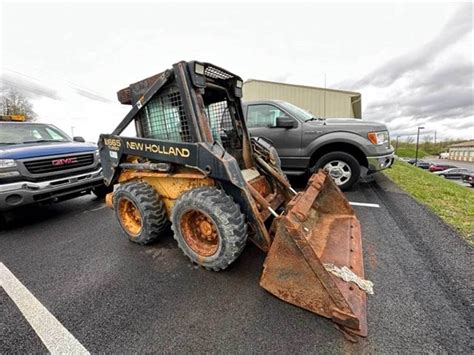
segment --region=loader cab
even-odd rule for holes
[[[209,64],[194,62],[189,62],[179,68],[174,67],[175,73],[182,71],[183,76],[176,76],[153,97],[135,118],[138,137],[185,143],[193,143],[202,142],[221,145],[225,151],[236,158],[242,170],[246,165],[243,157],[244,141],[249,141],[240,101],[242,90],[242,79],[224,70]],[[189,81],[193,84],[194,90],[190,90],[187,82],[182,81]],[[185,105],[184,100],[189,100]],[[246,149],[250,149],[248,143]]]

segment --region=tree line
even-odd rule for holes
[[[2,87],[0,90],[0,115],[24,115],[26,121],[34,121],[38,116],[33,109],[33,105],[29,99],[22,93],[15,89]]]

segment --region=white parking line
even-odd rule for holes
[[[369,207],[376,208],[380,208],[380,205],[371,203],[367,203],[353,202],[349,202],[350,205],[357,206]]]
[[[0,285],[13,301],[47,348],[53,354],[63,354],[67,353],[82,354],[90,354],[67,329],[45,308],[23,284],[19,281],[3,263],[0,263]]]

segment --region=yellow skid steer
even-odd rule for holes
[[[191,261],[213,271],[223,270],[239,257],[248,238],[267,254],[260,283],[262,287],[284,301],[331,319],[346,331],[362,336],[367,336],[366,297],[360,227],[353,210],[344,196],[326,173],[320,170],[311,177],[305,191],[296,193],[281,170],[278,155],[270,143],[263,138],[250,138],[242,110],[242,78],[210,63],[193,61],[175,63],[171,69],[136,83],[118,92],[119,102],[133,106],[113,133],[100,135],[99,145],[104,177],[107,184],[118,184],[114,192],[107,196],[107,202],[113,208],[124,233],[133,243],[146,244],[157,239],[171,227],[178,246]],[[138,137],[124,137],[120,135],[126,127],[134,123]]]

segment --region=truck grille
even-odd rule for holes
[[[29,172],[33,174],[39,174],[62,171],[86,166],[90,165],[94,163],[94,154],[83,154],[81,155],[67,156],[52,158],[41,159],[39,160],[25,161],[24,165]]]

